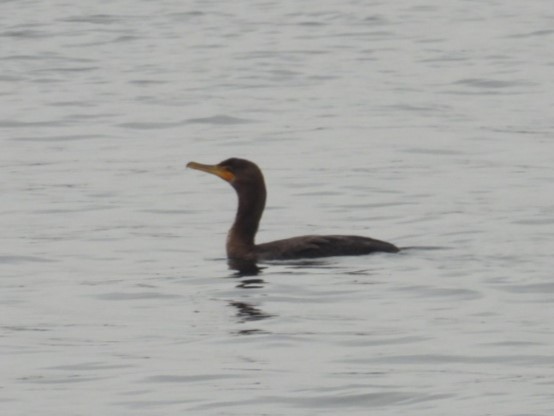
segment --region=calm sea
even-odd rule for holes
[[[0,2],[0,191],[0,412],[4,415],[270,415],[551,416],[554,412],[554,14],[551,1],[290,1],[13,1]],[[232,156],[251,159],[263,168],[270,194],[257,241],[317,233],[366,235],[414,248],[403,253],[267,264],[258,276],[237,277],[227,268],[223,244],[237,204],[233,190],[220,179],[184,168],[187,161],[215,163]]]

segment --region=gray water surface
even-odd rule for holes
[[[550,1],[506,2],[432,1],[368,2],[331,0],[322,2],[268,1],[234,2],[162,1],[54,2],[5,1],[0,4],[1,203],[0,208],[0,406],[2,415],[324,415],[554,415],[554,261],[554,113],[554,14]],[[187,161],[214,163],[232,156],[252,159],[263,168],[270,194],[257,241],[315,233],[367,235],[412,248],[401,253],[267,264],[258,276],[236,277],[226,266],[224,241],[237,200],[231,188],[215,177],[184,169]]]

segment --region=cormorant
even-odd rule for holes
[[[349,235],[310,235],[294,237],[261,244],[255,244],[255,237],[266,202],[266,189],[262,172],[256,164],[248,160],[236,158],[231,158],[214,165],[209,165],[192,162],[187,163],[187,167],[216,175],[229,183],[235,190],[238,196],[238,207],[233,225],[229,231],[226,244],[227,257],[232,262],[254,263],[260,260],[277,260],[311,258],[335,256],[362,255],[377,252],[385,252],[394,253],[400,251],[397,247],[390,243],[366,237]]]

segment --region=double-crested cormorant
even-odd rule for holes
[[[188,162],[187,167],[216,175],[231,184],[237,193],[238,197],[238,207],[235,220],[228,234],[226,246],[227,255],[230,261],[247,262],[255,262],[259,260],[279,260],[367,254],[375,252],[399,252],[398,248],[390,243],[366,237],[345,235],[311,235],[289,238],[261,244],[255,244],[255,237],[266,202],[266,189],[262,172],[256,164],[247,160],[235,158],[230,158],[216,165],[207,165],[194,162]]]

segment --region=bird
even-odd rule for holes
[[[190,162],[185,165],[189,168],[215,175],[229,183],[236,191],[238,198],[238,205],[234,221],[227,235],[226,248],[227,257],[230,263],[241,264],[255,264],[259,261],[310,259],[323,257],[363,255],[377,252],[396,253],[400,251],[398,247],[391,243],[367,237],[352,235],[307,235],[288,238],[260,244],[255,244],[255,238],[265,206],[267,193],[263,174],[261,170],[255,163],[245,159],[232,157],[214,165]]]

